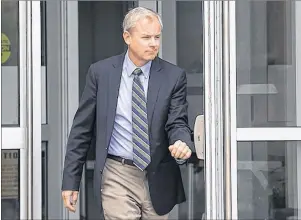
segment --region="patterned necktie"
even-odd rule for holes
[[[147,114],[146,101],[144,90],[139,77],[142,73],[142,70],[140,68],[136,68],[133,72],[134,76],[132,91],[132,117],[133,139],[133,162],[139,169],[143,170],[147,167],[150,162],[150,147],[149,143],[148,124]]]

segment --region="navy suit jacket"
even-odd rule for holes
[[[155,211],[160,215],[168,214],[175,205],[185,201],[185,195],[179,166],[168,150],[169,145],[174,144],[177,140],[181,140],[186,143],[189,147],[193,147],[191,139],[191,131],[188,125],[188,117],[187,112],[188,104],[186,98],[187,92],[186,83],[187,85],[186,73],[180,68],[157,57],[152,62],[148,87],[147,108],[151,157],[151,162],[147,169],[147,174],[151,200]],[[89,68],[86,80],[86,84],[73,123],[68,140],[64,166],[62,185],[62,190],[79,190],[83,167],[89,147],[95,137],[95,147],[96,157],[94,169],[94,187],[97,203],[101,208],[101,191],[100,193],[102,173],[105,163],[115,117],[123,64],[125,53],[93,63]]]

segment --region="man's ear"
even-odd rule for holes
[[[123,32],[123,38],[126,44],[129,46],[131,42],[131,36],[129,32],[128,31],[124,31],[126,32]]]

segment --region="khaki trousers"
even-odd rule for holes
[[[117,161],[107,158],[105,166],[103,173],[101,188],[102,202],[104,213],[105,219],[112,220],[122,219],[127,220],[150,219],[156,219],[161,220],[168,219],[168,215],[160,216],[156,213],[152,205],[150,198],[146,175],[146,172],[140,170],[136,167],[121,163]]]

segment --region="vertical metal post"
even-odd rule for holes
[[[223,45],[224,49],[223,53],[224,57],[223,68],[223,88],[224,122],[224,168],[225,176],[224,180],[225,188],[225,219],[230,220],[232,215],[231,214],[231,154],[231,122],[230,111],[231,107],[230,102],[230,78],[229,71],[230,73],[229,62],[229,40],[230,42],[229,35],[229,2],[225,1],[223,5],[223,31],[224,29],[223,38]]]
[[[300,86],[301,82],[301,63],[297,61],[299,58],[301,54],[301,13],[299,13],[301,10],[301,2],[300,1],[296,1],[291,3],[294,4],[294,8],[292,5],[292,14],[294,15],[292,19],[293,23],[292,27],[296,27],[295,30],[295,51],[296,55],[295,56],[296,58],[294,62],[295,62],[296,68],[296,97],[300,96],[301,90]],[[297,189],[296,192],[297,201],[296,201],[298,209],[297,214],[297,219],[301,219],[301,187],[300,189],[301,181],[301,168],[300,170],[301,164],[301,146],[300,142],[298,142],[297,147],[297,180],[297,184],[293,187]],[[296,101],[297,125],[300,126],[301,122],[301,101],[298,97]]]
[[[236,1],[228,1],[229,9],[229,36],[230,42],[229,40],[230,45],[229,50],[229,73],[230,77],[229,80],[230,88],[229,86],[230,102],[230,117],[231,121],[230,132],[231,153],[230,168],[232,172],[231,175],[231,219],[238,219],[237,206],[237,143],[236,136],[237,124],[236,101],[236,93],[237,95],[236,86],[236,68],[237,70],[236,61]]]
[[[67,141],[68,135],[71,128],[74,116],[78,106],[79,98],[78,100],[79,88],[79,67],[78,63],[79,57],[79,42],[78,35],[79,31],[78,26],[78,1],[67,1],[65,11],[66,26],[63,33],[62,39],[65,36],[66,51],[64,52],[63,63],[66,66],[65,71],[67,72],[62,72],[63,81],[67,86],[63,88],[63,99],[62,108],[64,113],[63,117],[63,121],[67,123],[62,124],[63,132],[64,133],[62,146],[64,146]],[[80,219],[80,213],[81,211],[85,212],[85,172],[83,172],[81,187],[81,192],[79,196],[75,213],[69,212],[69,219]],[[62,162],[64,161],[65,151],[65,147],[63,147],[62,154]],[[62,170],[63,168],[63,162],[62,164]]]
[[[2,159],[1,161],[2,157],[2,71],[1,73],[2,66],[0,69],[0,149],[1,153],[0,160],[0,166],[2,163]],[[0,182],[2,182],[2,173],[0,168]],[[0,16],[0,30],[2,30],[1,23],[2,25],[1,17],[3,16]],[[2,198],[1,187],[0,188],[0,198]],[[1,209],[1,202],[0,205],[0,216],[2,216]],[[1,10],[2,2],[0,2],[0,12]],[[0,55],[0,59],[2,59],[2,52]]]
[[[60,37],[62,48],[60,51],[61,53],[61,71],[58,77],[61,82],[60,86],[61,91],[60,95],[61,97],[59,105],[61,111],[60,113],[61,121],[58,125],[62,131],[62,135],[60,138],[59,143],[63,146],[61,152],[59,153],[61,157],[59,163],[60,161],[60,170],[62,170],[64,164],[65,146],[66,140],[68,136],[68,114],[67,116],[68,108],[68,26],[67,1],[61,1],[60,4],[61,22]],[[78,215],[78,205],[80,200],[79,198],[76,209],[76,213],[70,213],[67,209],[63,209],[63,219],[76,219],[76,215]]]
[[[206,193],[205,197],[206,203],[205,201],[206,207],[205,206],[206,214],[206,219],[212,219],[215,214],[215,207],[212,207],[212,203],[215,203],[211,200],[214,199],[212,193],[212,183],[211,181],[213,173],[211,171],[211,164],[214,161],[210,161],[211,159],[211,154],[210,150],[207,150],[207,146],[211,144],[210,141],[212,139],[210,129],[211,131],[211,113],[212,115],[211,109],[211,105],[212,101],[211,98],[212,96],[210,83],[211,79],[211,59],[213,59],[213,55],[212,55],[210,42],[212,41],[211,37],[212,33],[210,26],[210,24],[212,17],[210,12],[212,7],[212,1],[204,1],[204,59],[204,72],[208,72],[206,77],[204,73],[204,86],[205,90],[204,91],[205,121],[205,138],[206,136],[205,143],[205,179]]]
[[[235,1],[226,0],[228,1],[223,1],[223,60],[223,94],[224,116],[224,168],[225,176],[224,180],[225,198],[225,219],[229,220],[233,219],[237,219],[237,157],[236,122],[236,30]]]
[[[31,38],[32,34],[31,15],[32,14],[31,1],[27,1],[26,4],[26,22],[27,20],[26,31],[27,29],[26,36],[26,72],[24,73],[26,78],[26,85],[24,89],[26,92],[26,96],[25,103],[27,108],[26,111],[26,127],[27,131],[25,136],[26,140],[27,148],[27,170],[26,168],[27,176],[27,214],[27,219],[33,219],[32,204],[32,193],[33,189],[32,184],[33,173],[32,172],[33,150],[33,146],[32,131],[33,133],[32,120],[33,117],[32,112],[32,89],[31,91],[32,85],[32,43]]]
[[[28,23],[28,19],[27,2],[25,1],[19,1],[19,52],[20,50],[19,57],[19,71],[20,77],[19,81],[20,101],[19,108],[20,106],[20,127],[25,131],[27,127],[27,110],[28,112],[27,105],[27,71],[28,73],[27,65],[28,67],[27,60],[28,53],[27,48],[27,36],[28,31],[29,31],[27,27]],[[22,186],[20,189],[20,219],[28,218],[28,210],[30,206],[28,204],[29,191],[28,190],[29,180],[28,165],[27,167],[28,161],[28,145],[27,141],[28,137],[24,131],[23,136],[25,145],[24,148],[19,150],[20,158],[19,160],[20,164],[19,168],[20,170],[20,186]]]
[[[222,63],[223,59],[222,52],[222,1],[204,1],[204,62],[205,66],[204,71],[205,111],[205,172],[206,194],[206,219],[224,219],[223,192],[223,116],[222,111],[223,107],[222,98]]]
[[[188,201],[187,199],[188,207],[188,220],[193,220],[194,218],[194,185],[194,165],[190,163],[188,165]]]
[[[40,1],[31,1],[31,21],[32,31],[30,35],[31,36],[32,56],[32,70],[31,77],[32,81],[31,96],[32,96],[31,100],[32,102],[27,104],[32,105],[32,116],[31,121],[28,122],[32,124],[31,136],[32,140],[32,196],[32,216],[33,219],[42,219],[42,170],[41,168],[42,164],[41,157],[42,159],[41,136],[41,111],[42,107],[41,102],[41,10]]]

